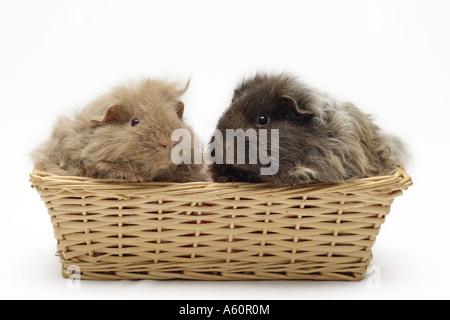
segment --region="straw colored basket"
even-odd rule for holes
[[[81,279],[192,279],[215,280],[284,279],[360,280],[364,275],[372,258],[371,248],[394,199],[413,183],[405,170],[399,169],[392,175],[366,178],[339,185],[316,184],[297,188],[288,187],[274,188],[266,184],[240,183],[127,183],[123,181],[57,176],[34,170],[30,176],[32,185],[37,190],[48,209],[57,242],[57,251],[63,266],[63,276],[69,277],[72,271],[78,269]]]

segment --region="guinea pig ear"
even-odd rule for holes
[[[283,103],[284,103],[293,110],[300,114],[307,115],[312,115],[315,114],[311,111],[306,109],[301,106],[299,106],[296,100],[292,97],[288,95],[283,95],[282,98]]]
[[[123,123],[128,121],[127,115],[125,111],[125,107],[124,107],[120,105],[114,105],[110,107],[109,107],[106,112],[102,119],[97,118],[99,117],[94,117],[90,120],[94,125],[98,125],[119,123]]]
[[[182,101],[178,101],[176,104],[175,109],[176,107],[176,112],[179,118],[181,119],[184,113],[184,103]]]

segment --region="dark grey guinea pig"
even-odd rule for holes
[[[245,164],[226,164],[214,163],[209,166],[209,173],[214,181],[221,182],[239,181],[258,182],[268,182],[277,185],[291,185],[314,182],[339,183],[352,179],[391,173],[397,165],[403,167],[406,154],[404,146],[398,138],[384,134],[369,115],[363,113],[350,103],[346,102],[342,103],[337,102],[325,94],[311,88],[288,74],[268,74],[261,73],[244,81],[235,89],[231,104],[218,121],[217,128],[225,138],[226,129],[255,129],[258,133],[258,129],[279,129],[279,143],[277,165],[279,171],[270,175],[261,175],[261,168],[268,167],[259,160],[253,164],[249,164],[249,153],[246,152]],[[276,146],[272,146],[268,137],[268,152]],[[223,143],[223,154],[226,155],[227,145]]]

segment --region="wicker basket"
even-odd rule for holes
[[[57,242],[57,251],[63,266],[63,276],[69,277],[75,266],[82,279],[191,279],[214,280],[289,279],[342,280],[362,280],[372,258],[371,248],[394,199],[412,184],[410,176],[400,168],[392,175],[366,178],[339,185],[316,184],[297,188],[288,187],[274,188],[266,184],[238,183],[125,183],[121,181],[57,176],[34,170],[30,176],[32,185],[37,190],[48,209]]]

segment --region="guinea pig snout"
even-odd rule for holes
[[[173,141],[169,140],[171,141],[166,141],[159,143],[159,145],[162,149],[170,151],[181,141]]]
[[[167,140],[169,141],[164,141],[159,143],[159,145],[162,150],[163,163],[166,164],[171,164],[173,163],[172,158],[172,151],[175,146],[179,143],[179,141],[175,141]]]

